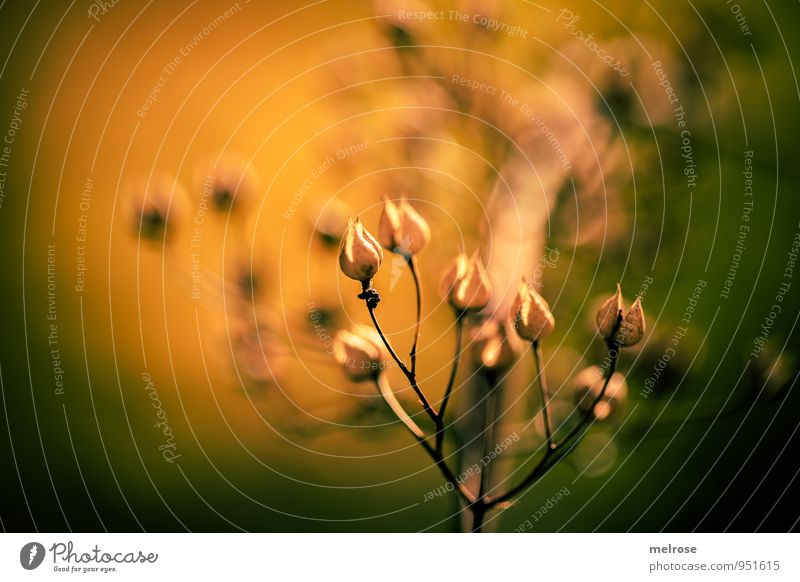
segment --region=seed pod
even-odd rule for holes
[[[349,278],[363,282],[369,282],[376,273],[383,259],[383,251],[378,243],[358,219],[354,221],[349,218],[348,225],[339,258],[341,271]]]
[[[378,377],[386,366],[386,353],[373,337],[369,337],[362,329],[357,329],[355,333],[341,329],[335,336],[333,346],[335,359],[343,368],[345,373],[352,381],[357,382],[372,380]]]
[[[611,338],[617,328],[617,321],[622,317],[624,310],[624,304],[621,291],[621,287],[618,282],[616,293],[604,302],[598,311],[596,318],[597,325],[601,336],[607,340]]]
[[[555,325],[555,321],[548,304],[527,282],[524,276],[512,309],[515,329],[521,338],[531,342],[541,340],[552,332]]]
[[[417,254],[427,245],[431,237],[430,227],[427,222],[405,199],[397,203],[385,198],[383,211],[379,223],[378,238],[384,247],[394,253],[407,257]]]
[[[449,301],[453,308],[459,311],[478,311],[486,307],[491,297],[491,286],[485,268],[476,250],[469,260],[464,275],[453,284],[449,296]]]
[[[615,337],[615,342],[621,347],[629,347],[637,344],[643,337],[646,327],[643,309],[641,303],[642,299],[639,295],[624,318]]]

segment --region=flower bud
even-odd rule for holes
[[[621,347],[629,347],[637,344],[643,337],[645,330],[645,320],[643,310],[641,303],[642,299],[640,295],[635,301],[621,323],[619,330],[615,338],[615,342]]]
[[[249,159],[242,155],[229,153],[224,155],[209,171],[204,186],[204,193],[210,188],[211,198],[216,209],[223,212],[228,212],[242,206],[255,199],[259,195],[260,185],[260,180]]]
[[[409,257],[421,251],[429,243],[431,236],[430,228],[427,222],[407,201],[403,200],[397,203],[385,198],[383,211],[379,224],[378,237],[382,245],[387,249],[402,256]]]
[[[383,252],[378,243],[374,238],[363,226],[359,219],[353,220],[349,219],[347,232],[346,232],[339,258],[340,268],[345,275],[352,279],[364,282],[370,281],[377,271],[383,259]]]
[[[448,298],[456,283],[462,279],[468,270],[469,258],[464,254],[460,252],[443,274],[440,283],[440,293],[442,297]]]
[[[308,214],[308,220],[317,239],[326,247],[338,248],[348,228],[348,217],[350,213],[349,207],[343,201],[336,199],[332,199],[322,204],[318,204],[312,207]]]
[[[514,323],[516,331],[521,338],[531,342],[541,340],[553,331],[555,324],[554,318],[547,302],[526,282],[524,276],[512,309],[514,316]]]
[[[501,372],[510,368],[517,359],[518,352],[507,332],[506,327],[495,320],[488,320],[476,333],[473,339],[473,358],[475,367],[482,367],[495,372]]]
[[[167,174],[160,174],[152,177],[149,181],[143,180],[129,187],[126,215],[130,223],[141,238],[153,241],[163,240],[167,236],[185,220],[188,209],[188,195],[185,189],[177,179]]]
[[[617,283],[617,290],[615,294],[604,302],[597,313],[596,320],[601,337],[608,340],[612,337],[617,327],[617,323],[623,314],[624,306],[620,285]]]
[[[468,261],[462,277],[456,277],[449,293],[449,301],[453,308],[459,311],[478,311],[487,306],[491,296],[491,286],[485,269],[477,251],[476,251]]]
[[[333,346],[335,359],[343,368],[347,376],[354,382],[360,382],[377,378],[386,367],[387,355],[379,337],[374,337],[378,334],[368,333],[364,328],[358,328],[355,333],[341,329],[335,336]]]

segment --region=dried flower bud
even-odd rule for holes
[[[386,367],[386,362],[388,358],[379,338],[375,337],[374,332],[370,333],[362,328],[357,328],[355,333],[341,329],[335,336],[333,346],[335,359],[343,368],[348,377],[355,382],[366,381],[376,379]]]
[[[478,311],[484,308],[489,302],[491,295],[491,286],[485,269],[477,251],[476,251],[468,261],[462,277],[456,279],[449,293],[449,301],[453,308],[459,311]]]
[[[473,361],[475,366],[484,368],[496,372],[501,372],[510,368],[517,359],[518,351],[508,334],[505,326],[494,320],[488,320],[476,333],[472,341],[473,349]]]
[[[405,200],[396,203],[388,199],[384,199],[384,207],[379,224],[378,237],[382,245],[387,249],[402,256],[409,257],[420,252],[428,243],[431,237],[430,227],[425,219]]]
[[[448,298],[456,283],[460,281],[466,274],[469,262],[469,258],[461,252],[453,261],[448,268],[444,272],[440,284],[440,293],[443,298]]]
[[[309,224],[313,230],[316,237],[324,246],[329,247],[338,248],[348,228],[348,217],[350,214],[350,209],[345,203],[338,199],[331,199],[322,204],[320,203],[313,205],[307,216]]]
[[[555,322],[548,303],[526,282],[524,276],[512,309],[514,316],[514,323],[516,331],[521,338],[531,342],[541,340],[552,332],[555,326]]]
[[[184,220],[188,209],[188,195],[185,189],[177,179],[167,174],[162,174],[152,177],[150,181],[143,180],[134,184],[129,188],[127,217],[134,229],[142,239],[157,241],[162,240]],[[170,229],[167,228],[169,222]]]
[[[640,295],[635,301],[621,323],[619,330],[615,338],[615,342],[621,347],[629,347],[637,344],[643,337],[645,330],[645,319],[641,303],[642,299]]]
[[[383,259],[383,252],[379,244],[358,219],[354,221],[350,219],[348,223],[348,227],[339,257],[340,267],[343,273],[350,278],[363,282],[370,281],[377,271]]]
[[[612,337],[617,327],[618,320],[623,317],[624,305],[620,284],[617,284],[617,290],[615,294],[604,302],[597,313],[596,320],[601,337],[608,340]]]

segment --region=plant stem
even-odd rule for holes
[[[434,462],[446,480],[452,484],[465,503],[471,508],[475,502],[475,498],[462,482],[455,476],[446,463],[444,456],[427,442],[427,436],[413,421],[396,398],[385,376],[381,374],[374,379],[380,394],[398,418],[412,434]]]
[[[609,350],[610,364],[602,388],[593,401],[591,407],[585,413],[577,425],[559,442],[548,447],[543,457],[526,477],[517,485],[505,493],[491,500],[484,499],[483,503],[487,505],[489,509],[509,500],[533,484],[572,449],[567,449],[563,454],[557,455],[558,451],[564,450],[566,445],[590,422],[596,404],[603,398],[611,378],[614,374],[619,353],[619,347],[610,340],[607,343]]]
[[[425,442],[425,433],[420,428],[407,413],[397,399],[385,375],[380,373],[375,380],[377,386],[380,394],[384,400],[395,414],[399,420],[403,423],[417,440]]]
[[[456,335],[455,351],[448,382],[438,414],[438,417],[441,422],[443,428],[445,412],[455,383],[460,358],[462,350],[463,336],[463,312],[458,312],[455,319]],[[441,452],[443,444],[444,436],[443,430],[437,432],[436,437],[436,449]]]
[[[604,396],[611,379],[615,371],[619,353],[619,347],[609,341],[609,355],[610,359],[609,368],[602,387],[600,391],[592,402],[590,407],[585,411],[583,416],[577,425],[558,443],[553,444],[555,449],[560,449],[581,431],[586,424],[593,418],[595,406],[601,401]]]
[[[481,499],[471,506],[471,510],[473,517],[472,529],[472,533],[481,533],[484,519],[487,509],[488,509],[485,503]]]
[[[484,414],[483,430],[482,435],[482,462],[488,457],[489,449],[492,445],[495,430],[494,432],[497,386],[495,379],[490,379],[490,391],[486,398]],[[489,464],[481,469],[480,476],[478,498],[483,499],[489,481],[490,473]]]
[[[372,305],[366,304],[374,326],[390,354],[407,378],[412,388],[415,392],[420,400],[424,409],[437,426],[438,431],[440,421],[425,395],[419,387],[417,383],[415,374],[411,372],[397,355],[388,340],[385,336],[377,319]]]
[[[542,407],[543,420],[548,447],[552,450],[555,446],[552,431],[550,416],[550,398],[546,379],[542,363],[543,357],[542,358],[541,346],[538,340],[532,341],[532,350],[541,392],[543,402]]]
[[[416,375],[416,355],[420,334],[422,303],[422,299],[421,288],[416,266],[416,256],[410,255],[407,259],[407,263],[413,279],[416,293],[416,319],[414,340],[410,352],[411,368],[411,372]]]

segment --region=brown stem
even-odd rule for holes
[[[413,421],[396,398],[385,376],[381,374],[374,379],[380,394],[398,418],[403,423],[434,462],[446,480],[452,484],[465,503],[471,508],[475,502],[475,498],[466,487],[453,473],[448,466],[443,455],[427,442],[427,437],[424,433]]]
[[[609,369],[606,375],[602,388],[592,402],[590,407],[585,411],[583,416],[577,425],[573,427],[571,431],[558,443],[553,444],[555,449],[560,449],[579,433],[585,425],[589,423],[594,414],[594,410],[597,404],[601,401],[604,396],[611,378],[615,372],[620,347],[609,341],[609,354],[610,360]]]
[[[363,282],[364,291],[358,297],[365,300],[373,325],[381,338],[389,353],[407,378],[412,388],[415,392],[420,400],[424,409],[437,426],[437,431],[439,428],[440,420],[437,414],[430,404],[427,398],[418,385],[416,379],[416,375],[410,370],[406,366],[403,362],[397,355],[383,332],[375,314],[375,308],[380,297],[376,298],[378,292],[371,288],[369,282]]]
[[[577,425],[558,443],[553,443],[552,447],[548,447],[545,454],[529,474],[517,485],[505,493],[491,500],[482,500],[490,508],[508,501],[533,484],[553,466],[572,450],[568,448],[563,454],[557,455],[558,451],[564,450],[566,445],[588,424],[593,416],[594,407],[603,398],[611,378],[614,374],[619,353],[619,346],[609,339],[607,343],[609,349],[610,365],[603,385],[588,411],[586,411]]]
[[[483,461],[487,458],[489,452],[489,448],[492,444],[494,433],[497,388],[494,380],[492,380],[489,394],[486,397],[482,438],[482,443]],[[490,474],[488,465],[481,470],[479,486],[479,499],[483,499]]]
[[[543,402],[542,407],[543,420],[548,447],[551,449],[555,447],[552,432],[550,416],[550,398],[547,383],[542,364],[543,356],[542,358],[541,345],[537,339],[532,342],[532,350],[542,398]]]
[[[463,334],[463,320],[464,316],[463,312],[457,312],[455,322],[456,330],[456,336],[455,351],[448,382],[438,414],[442,427],[441,431],[437,432],[436,439],[436,449],[441,452],[443,444],[444,436],[443,429],[445,412],[453,389],[457,373],[460,358],[462,350]]]
[[[471,506],[471,510],[473,517],[472,529],[472,533],[481,533],[484,519],[488,508],[481,500]]]
[[[417,272],[416,263],[416,256],[410,255],[406,260],[414,282],[416,294],[416,319],[414,340],[410,351],[411,369],[412,374],[416,374],[416,355],[420,334],[421,321],[422,301],[421,287]]]

